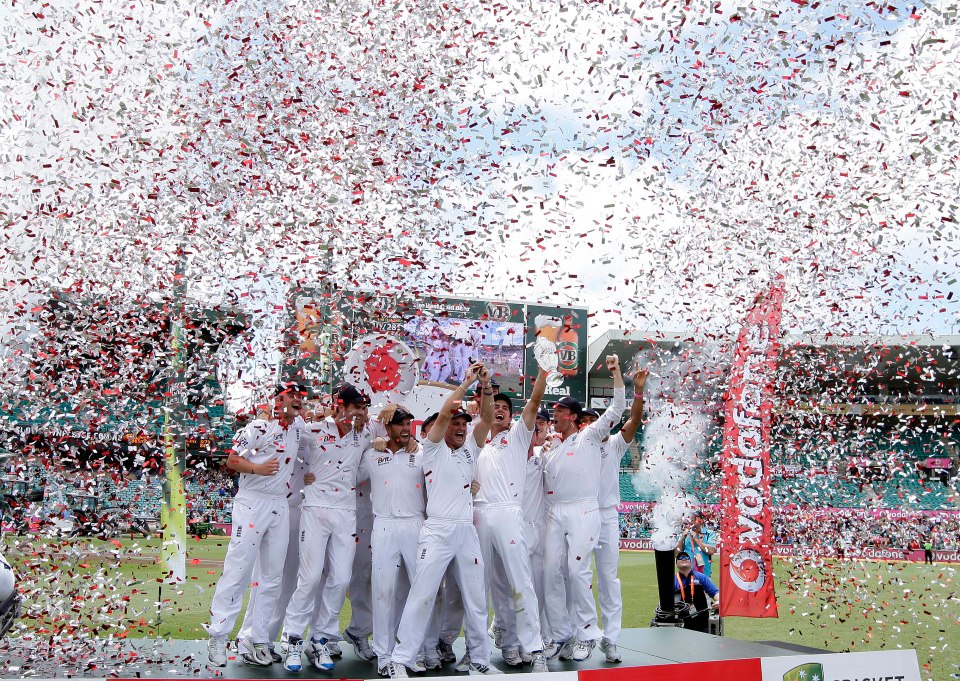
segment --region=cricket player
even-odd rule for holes
[[[620,503],[619,469],[620,463],[642,422],[644,407],[644,388],[649,371],[639,368],[634,374],[634,394],[628,419],[619,432],[609,437],[603,445],[600,474],[600,491],[598,500],[601,522],[600,539],[594,551],[597,574],[598,597],[602,621],[603,634],[600,643],[600,649],[605,655],[608,662],[619,663],[622,659],[616,646],[621,630],[623,609],[620,580],[617,575],[619,559],[619,520],[617,507]]]
[[[311,462],[310,471],[317,477],[314,483],[306,487],[301,511],[300,560],[296,588],[285,613],[282,636],[287,646],[284,668],[295,673],[302,670],[303,634],[313,618],[310,652],[313,664],[320,670],[329,671],[334,665],[325,643],[338,635],[338,619],[349,583],[356,547],[356,488],[357,473],[362,453],[370,443],[369,431],[363,428],[369,400],[352,385],[346,383],[339,386],[334,396],[334,414],[320,422],[309,425],[316,440],[317,451]],[[319,596],[321,602],[318,607],[315,601],[326,561],[329,565],[329,573]]]
[[[211,665],[226,667],[226,640],[233,628],[255,565],[259,562],[259,579],[252,591],[260,605],[248,616],[250,632],[241,642],[241,653],[263,667],[271,664],[268,627],[272,611],[268,604],[273,604],[279,597],[289,530],[289,497],[296,491],[291,487],[292,474],[297,466],[298,458],[307,457],[307,464],[311,463],[313,437],[298,417],[302,404],[302,389],[293,385],[279,386],[274,398],[273,419],[254,419],[237,434],[226,463],[229,469],[240,473],[238,491],[234,499],[232,513],[232,530],[221,578],[218,583],[210,608],[211,618],[206,628],[209,635],[208,656]]]
[[[547,372],[541,369],[534,384],[531,396],[524,408],[520,419],[511,425],[513,408],[511,397],[501,393],[494,395],[494,415],[490,440],[481,451],[478,463],[478,480],[480,487],[474,503],[474,519],[486,568],[486,582],[495,591],[494,602],[497,611],[513,610],[516,626],[509,630],[510,637],[501,642],[504,661],[512,667],[522,663],[520,647],[530,654],[535,673],[549,672],[543,653],[539,607],[533,582],[523,524],[522,501],[525,484],[527,462],[536,423],[536,417],[546,385]],[[502,565],[502,572],[494,567]]]
[[[618,421],[625,407],[625,390],[617,355],[606,356],[606,364],[614,379],[614,402],[596,422],[580,430],[576,421],[583,410],[578,401],[571,397],[561,398],[554,407],[554,428],[560,439],[547,454],[544,464],[544,480],[548,511],[544,547],[544,587],[548,619],[553,642],[544,650],[550,657],[559,654],[562,659],[587,660],[601,635],[598,628],[596,608],[591,588],[592,580],[591,555],[600,537],[601,524],[598,503],[603,440],[608,437],[614,423]],[[577,620],[571,623],[567,607],[567,588]],[[564,559],[566,563],[566,586],[564,576]]]
[[[423,446],[423,468],[427,491],[426,520],[421,528],[417,552],[417,569],[398,629],[397,642],[387,669],[392,678],[407,678],[407,667],[414,668],[437,596],[438,589],[449,564],[453,561],[464,605],[467,649],[471,660],[469,668],[471,674],[501,673],[489,664],[489,642],[486,635],[487,610],[484,595],[484,566],[477,533],[473,523],[472,484],[475,478],[478,456],[485,442],[493,420],[492,390],[489,371],[478,362],[469,368],[465,380],[447,399]],[[467,388],[479,378],[482,395],[480,419],[469,438],[466,429],[471,417],[460,408]]]
[[[386,450],[381,453],[370,447],[363,453],[359,478],[370,491],[374,517],[372,542],[373,634],[373,648],[378,661],[378,671],[383,675],[388,675],[388,665],[393,651],[402,604],[398,607],[396,600],[399,573],[402,566],[412,584],[416,567],[417,543],[425,514],[426,500],[421,451],[408,452],[413,415],[401,405],[394,412],[387,426],[388,440]]]
[[[276,602],[271,608],[272,612],[267,625],[268,649],[271,662],[283,662],[283,657],[275,650],[274,642],[280,633],[285,610],[296,587],[299,564],[299,544],[300,508],[303,488],[311,483],[316,479],[301,456],[291,474],[290,491],[287,498],[289,513],[287,550],[281,580],[281,589]],[[258,597],[259,590],[254,590],[249,599],[239,634],[240,648],[250,649],[250,634],[250,623],[255,612],[261,607]],[[241,651],[241,657],[247,664],[264,666],[265,661],[254,657],[247,652]],[[260,583],[260,567],[258,561],[253,573],[252,583]],[[303,429],[307,428],[303,418],[298,416],[296,420]]]

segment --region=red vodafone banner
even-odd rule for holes
[[[729,386],[725,401],[722,464],[723,483],[721,505],[720,616],[778,617],[773,581],[772,536],[772,506],[770,482],[770,425],[773,385],[779,344],[778,339],[784,289],[782,277],[778,277],[766,294],[761,294],[748,314],[737,341]]]

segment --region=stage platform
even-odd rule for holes
[[[212,668],[207,663],[205,640],[182,640],[160,641],[144,639],[128,639],[91,643],[75,647],[60,647],[44,642],[39,645],[16,641],[0,650],[0,678],[151,678],[292,679],[378,679],[374,664],[356,658],[352,646],[342,645],[344,653],[331,672],[321,672],[308,665],[301,673],[287,673],[279,663],[267,668],[248,666],[240,661],[235,649],[227,650],[230,660],[226,668]],[[624,661],[618,664],[607,663],[598,649],[588,661],[580,663],[555,659],[548,662],[552,672],[656,666],[672,664],[825,653],[821,650],[774,642],[747,642],[674,628],[624,629],[618,646]],[[529,672],[530,666],[511,668],[504,664],[497,649],[492,649],[492,662],[507,674]],[[435,677],[455,675],[452,663],[438,670],[410,676]],[[464,640],[460,637],[453,646],[459,657],[464,651]]]

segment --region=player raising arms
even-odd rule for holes
[[[543,465],[547,503],[549,507],[544,545],[544,588],[549,626],[554,643],[545,650],[548,656],[560,655],[561,659],[585,660],[589,658],[600,634],[598,627],[596,607],[591,587],[593,578],[590,557],[600,537],[601,523],[598,502],[603,440],[608,437],[614,423],[618,421],[625,407],[625,390],[617,355],[606,356],[606,364],[614,379],[614,402],[596,422],[583,429],[578,430],[578,417],[583,410],[578,400],[565,396],[554,406],[554,428],[561,438],[547,454]],[[575,621],[571,624],[567,607],[563,561],[564,557]]]
[[[484,567],[478,536],[473,524],[473,504],[471,485],[476,476],[478,456],[485,442],[493,420],[492,395],[489,370],[478,362],[468,369],[464,383],[450,394],[424,442],[422,463],[427,490],[426,518],[420,533],[417,554],[417,569],[399,625],[396,645],[387,669],[391,677],[407,678],[407,668],[415,668],[417,654],[421,648],[442,578],[450,562],[454,562],[464,605],[467,650],[471,661],[469,668],[471,674],[501,673],[489,664],[489,643],[486,633],[487,610],[484,595]],[[478,379],[482,393],[479,421],[468,438],[467,425],[472,418],[460,408],[467,388]]]

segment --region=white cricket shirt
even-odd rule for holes
[[[602,440],[608,436],[613,425],[621,416],[625,407],[625,388],[615,388],[613,403],[597,421],[557,444],[547,453],[544,468],[545,490],[548,505],[583,501],[598,503]]]
[[[375,517],[382,518],[424,518],[426,506],[425,488],[422,465],[422,449],[412,453],[401,450],[394,453],[389,450],[378,452],[371,447],[363,452],[359,478],[361,482],[369,491]]]
[[[522,419],[512,423],[511,427],[489,440],[480,452],[478,459],[477,479],[480,484],[480,489],[474,501],[478,508],[488,504],[521,504],[526,474],[527,453],[533,436],[533,431],[527,429]]]
[[[322,421],[309,424],[309,428],[315,439],[315,453],[309,469],[317,477],[314,482],[304,488],[304,498],[303,507],[319,507],[356,510],[356,493],[357,475],[362,453],[370,444],[369,431],[365,429],[358,431],[351,428],[341,439],[336,423],[332,417],[328,417]]]
[[[254,419],[238,432],[234,438],[232,448],[238,455],[255,464],[262,464],[276,457],[279,462],[279,468],[275,475],[267,476],[250,473],[239,473],[238,493],[248,492],[254,495],[287,498],[295,495],[299,503],[299,489],[294,489],[293,474],[298,465],[298,457],[310,454],[309,442],[311,438],[302,419],[296,419],[288,428],[283,428],[277,420]]]
[[[468,434],[464,446],[452,451],[444,441],[433,443],[428,440],[423,445],[422,465],[427,491],[426,518],[466,522],[473,522],[473,499],[470,489],[471,483],[475,479],[479,449],[472,434]]]
[[[541,454],[542,447],[535,447],[533,455],[526,460],[524,492],[522,502],[522,516],[525,522],[534,524],[542,522],[546,512],[543,472],[544,458]]]
[[[607,440],[603,445],[600,474],[600,488],[598,502],[601,509],[619,506],[620,502],[619,465],[622,458],[630,446],[624,439],[622,434],[618,432]]]

